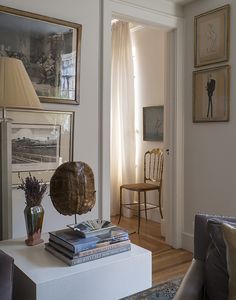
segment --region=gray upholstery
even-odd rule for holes
[[[3,300],[10,300],[12,299],[13,283],[13,278],[14,262],[13,258],[8,255],[2,251],[0,249],[0,299]]]
[[[204,268],[204,264],[202,261],[193,259],[192,263],[185,276],[177,293],[174,299],[177,300],[195,300],[202,299],[203,295],[203,291],[202,286],[203,288]]]
[[[210,237],[208,233],[207,224],[208,219],[216,218],[225,221],[229,222],[236,223],[236,217],[231,217],[217,216],[202,214],[198,214],[195,216],[194,237],[194,258],[189,268],[188,272],[187,272],[175,297],[174,300],[204,300],[204,286],[205,280],[204,282],[205,270],[205,263],[207,251],[210,243]]]
[[[200,260],[205,261],[206,255],[207,250],[210,242],[210,238],[208,234],[207,227],[207,221],[210,219],[215,218],[234,223],[236,223],[236,218],[234,217],[229,217],[210,215],[202,214],[198,214],[195,216],[194,243],[194,258]]]

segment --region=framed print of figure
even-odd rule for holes
[[[230,68],[227,64],[226,66],[211,68],[193,72],[193,122],[208,122],[229,121],[229,102],[230,80]]]
[[[230,8],[229,4],[224,6],[216,9],[194,17],[194,26],[195,38],[194,36],[195,45],[194,66],[197,67],[221,62],[228,61],[229,57],[229,42],[230,12]]]

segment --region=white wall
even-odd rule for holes
[[[108,219],[110,214],[109,195],[109,135],[110,81],[110,35],[110,24],[113,13],[141,20],[148,24],[162,23],[168,27],[173,28],[180,20],[169,16],[182,16],[182,8],[172,3],[162,0],[105,0],[101,1],[95,0],[86,1],[82,0],[68,0],[67,2],[52,0],[31,1],[29,0],[0,0],[0,5],[12,7],[70,21],[79,23],[83,25],[82,38],[81,73],[81,79],[80,83],[81,91],[81,102],[80,106],[43,104],[44,108],[48,109],[69,110],[74,110],[76,114],[75,119],[74,160],[79,160],[87,162],[92,168],[94,172],[97,195],[98,197],[102,188],[102,201],[98,198],[96,205],[92,212],[79,217],[79,220],[98,217],[100,210],[103,217]],[[13,219],[14,237],[25,235],[25,228],[23,216],[24,202],[24,197],[20,190],[13,190]],[[42,201],[46,212],[43,231],[46,231],[61,227],[73,221],[73,218],[64,217],[58,214],[52,206],[49,196]],[[104,61],[103,68],[103,82],[101,82],[102,75],[99,69],[99,64],[101,61],[99,43],[100,36],[99,23],[101,16],[99,10],[99,5],[102,1],[104,5],[103,28],[104,43],[103,44],[103,57]],[[103,97],[100,98],[102,87],[104,90]],[[102,157],[100,152],[102,147]],[[100,132],[102,126],[102,134]]]
[[[166,61],[167,34],[163,29],[153,28],[145,26],[140,26],[138,30],[131,30],[132,42],[134,49],[134,63],[136,67],[134,72],[135,78],[135,96],[137,120],[136,127],[137,151],[137,181],[142,182],[143,180],[143,157],[145,152],[154,148],[163,148],[163,142],[159,141],[143,141],[143,107],[152,106],[164,105],[165,95]],[[158,195],[158,191],[148,192],[148,200],[154,203],[157,203]],[[157,210],[150,210],[148,217],[156,221],[161,219]]]
[[[99,129],[99,93],[98,89],[99,81],[98,71],[99,61],[99,5],[100,1],[94,0],[85,1],[83,0],[70,0],[66,1],[48,0],[35,1],[25,0],[20,1],[16,0],[0,0],[0,5],[3,5],[48,16],[82,24],[81,72],[80,85],[80,106],[73,105],[43,104],[44,109],[64,110],[75,111],[74,155],[74,161],[80,160],[88,163],[94,171],[97,194],[97,198],[96,205],[92,212],[78,217],[78,220],[98,217],[99,195],[99,150],[99,141],[98,137]],[[49,195],[43,199],[42,205],[45,209],[45,218],[43,228],[44,232],[58,228],[74,221],[74,217],[65,217],[59,214],[53,207]],[[24,236],[26,231],[24,222],[23,211],[25,206],[24,201],[24,195],[21,191],[14,189],[13,192],[13,237]]]
[[[236,166],[236,161],[235,157],[236,149],[236,136],[235,132],[236,124],[236,101],[235,103],[236,87],[235,83],[236,77],[236,71],[235,67],[236,61],[236,37],[234,33],[236,26],[236,0],[202,0],[186,6],[184,11],[186,31],[185,51],[185,178],[184,230],[187,238],[193,231],[193,224],[194,216],[197,212],[235,216],[236,214],[236,191],[235,186],[236,178],[235,174]],[[231,80],[230,121],[223,123],[192,123],[192,74],[194,62],[194,16],[229,3],[231,6],[231,33],[230,50]]]

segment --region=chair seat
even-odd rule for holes
[[[161,186],[147,183],[137,183],[135,184],[129,184],[121,185],[121,188],[123,188],[133,191],[141,192],[153,190],[159,190]]]

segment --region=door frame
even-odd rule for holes
[[[171,123],[169,127],[170,141],[169,147],[171,156],[167,157],[169,163],[167,180],[169,184],[164,187],[164,198],[167,191],[169,196],[168,203],[164,203],[165,219],[165,232],[166,242],[176,248],[182,247],[182,239],[184,208],[184,91],[183,87],[184,77],[184,21],[182,18],[160,12],[156,10],[146,9],[144,7],[114,0],[103,0],[101,10],[102,10],[101,47],[102,88],[101,129],[101,172],[102,176],[101,181],[101,192],[100,217],[106,219],[110,219],[110,127],[110,111],[111,105],[110,101],[111,77],[111,21],[114,17],[143,24],[154,26],[163,26],[169,29],[172,33],[170,37],[175,49],[175,62],[173,79],[170,84],[171,91],[170,95],[174,95],[173,99],[168,99],[172,101],[173,105],[169,112],[170,114]]]

